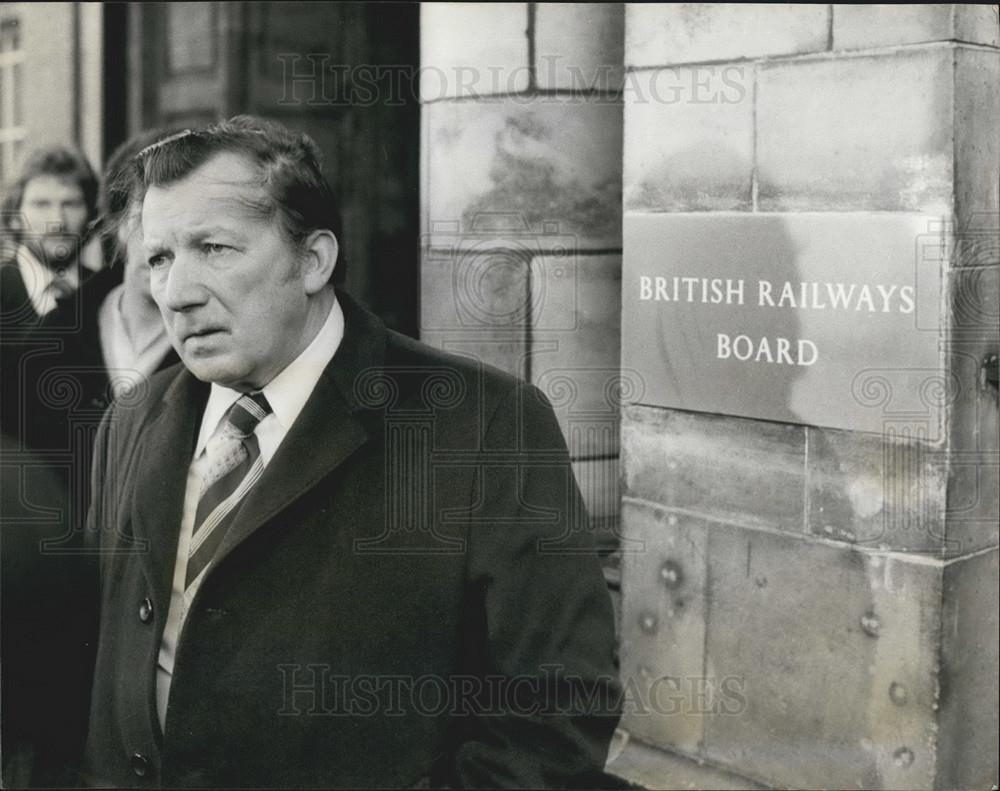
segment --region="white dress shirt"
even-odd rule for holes
[[[40,318],[55,309],[58,291],[53,285],[58,277],[62,281],[68,291],[75,292],[79,286],[79,268],[75,262],[58,272],[40,262],[27,246],[23,244],[18,247],[16,256],[19,272],[35,312]]]
[[[203,450],[219,428],[224,415],[243,393],[213,383],[204,412],[192,462],[188,471],[169,611],[158,657],[157,678],[157,711],[161,729],[165,727],[165,719],[176,649],[186,614],[202,577],[185,590],[187,559],[196,514],[200,485],[208,462]],[[344,317],[339,303],[335,301],[321,329],[306,349],[262,390],[273,412],[258,424],[256,431],[262,461],[266,467],[303,408],[324,370],[334,355],[343,337]]]

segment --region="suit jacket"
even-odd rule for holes
[[[0,327],[7,330],[32,326],[38,322],[40,318],[34,308],[15,259],[11,259],[0,262]]]
[[[3,281],[3,365],[4,429],[34,448],[65,450],[66,413],[71,410],[88,409],[97,413],[95,424],[110,402],[105,393],[108,381],[100,345],[98,313],[101,304],[111,289],[121,281],[120,268],[103,270],[86,278],[74,294],[57,302],[56,308],[41,318],[34,311],[15,261],[0,263],[0,277]],[[40,395],[38,387],[46,374],[55,375],[60,372],[49,401]],[[53,418],[61,423],[57,428],[51,424]],[[68,384],[65,376],[72,376],[72,385]]]
[[[618,714],[612,611],[558,423],[540,391],[505,374],[430,348],[386,329],[378,319],[342,295],[346,324],[344,340],[267,469],[242,504],[191,606],[178,644],[164,731],[159,728],[154,697],[157,656],[169,604],[185,481],[208,388],[180,367],[156,376],[144,402],[112,408],[98,435],[89,536],[100,548],[101,626],[84,777],[87,783],[116,786],[343,787],[604,785],[603,764]]]
[[[0,431],[19,439],[24,429],[19,421],[19,365],[24,337],[36,326],[40,319],[32,304],[15,258],[11,256],[0,259]]]
[[[88,484],[94,434],[110,401],[109,377],[101,348],[98,320],[100,306],[121,279],[121,266],[88,276],[78,291],[41,319],[19,325],[16,331],[4,334],[0,358],[0,413],[4,434],[3,549],[3,616],[0,620],[2,649],[4,762],[18,752],[30,754],[33,784],[67,785],[79,769],[86,727],[94,645],[91,613],[82,611],[66,618],[92,576],[88,559],[80,553],[90,488]],[[18,494],[23,490],[29,503],[44,506],[45,514],[27,514]],[[22,283],[15,263],[3,265],[5,276]],[[179,360],[171,351],[160,366],[174,365]]]
[[[25,442],[34,449],[44,451],[63,451],[71,449],[71,443],[81,424],[91,423],[91,436],[113,397],[107,361],[102,351],[99,318],[101,306],[115,287],[122,282],[120,267],[104,269],[85,280],[77,293],[58,302],[56,309],[47,314],[25,338],[22,345],[20,373],[22,380],[21,397],[26,403],[24,427]],[[157,370],[163,370],[180,362],[177,354],[171,349],[159,363]],[[78,451],[89,459],[90,445]]]
[[[121,266],[102,270],[86,279],[75,294],[59,301],[56,308],[5,346],[1,359],[3,364],[2,403],[2,428],[45,459],[70,489],[70,523],[74,525],[76,539],[81,536],[89,499],[90,464],[96,430],[113,397],[107,364],[102,351],[99,321],[100,308],[110,293],[121,281]],[[160,362],[158,371],[174,365],[180,360],[171,349]]]

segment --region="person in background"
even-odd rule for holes
[[[123,282],[114,284],[90,315],[96,315],[96,333],[99,343],[87,345],[91,350],[98,346],[107,376],[107,386],[104,393],[106,406],[119,389],[136,387],[155,372],[176,364],[179,359],[172,347],[158,309],[151,295],[149,271],[143,251],[139,207],[130,200],[128,171],[135,153],[171,132],[163,130],[152,130],[133,137],[117,149],[109,160],[102,197],[102,222],[104,231],[112,241],[115,263],[121,263],[123,270]]]
[[[142,386],[147,375],[177,362],[157,308],[150,298],[148,270],[143,260],[136,212],[129,212],[128,181],[120,175],[136,152],[160,135],[154,131],[135,137],[118,148],[108,162],[100,194],[100,220],[92,230],[104,235],[112,259],[102,270],[86,279],[76,292],[38,306],[44,315],[20,326],[6,349],[5,361],[18,360],[3,370],[5,405],[18,436],[3,436],[3,497],[0,506],[0,539],[2,543],[2,689],[3,778],[5,787],[73,785],[82,753],[93,664],[95,607],[88,587],[96,577],[91,558],[82,553],[82,528],[88,505],[90,460],[93,433],[112,398]],[[46,252],[49,261],[58,259],[60,233],[27,244],[19,262]],[[39,193],[30,181],[24,191],[31,228],[44,221],[36,204]],[[81,215],[68,207],[58,228],[79,233]],[[7,277],[21,276],[13,264],[5,270]]]
[[[24,387],[21,364],[26,350],[22,346],[25,336],[37,326],[41,318],[56,309],[58,299],[72,296],[78,288],[81,278],[79,259],[89,225],[96,213],[98,181],[86,158],[75,149],[60,146],[38,149],[27,159],[18,178],[5,195],[2,204],[0,247],[0,428],[12,438],[20,440],[24,431]]]
[[[106,408],[117,395],[125,395],[134,388],[141,387],[150,375],[179,361],[171,345],[149,287],[149,271],[143,258],[141,230],[136,207],[130,204],[126,171],[134,154],[168,132],[153,130],[136,135],[118,147],[108,160],[101,189],[100,216],[95,228],[105,239],[111,258],[108,265],[85,281],[76,296],[59,300],[56,308],[46,315],[31,333],[27,342],[37,348],[58,348],[54,354],[40,353],[22,366],[28,408],[22,410],[27,428],[25,435],[26,444],[39,451],[72,451],[84,468],[89,461],[90,446],[72,449],[73,424],[89,419],[95,426]],[[85,489],[86,475],[78,476]]]
[[[97,207],[98,180],[83,154],[73,148],[61,147],[42,148],[31,155],[3,201],[3,249],[0,253],[0,320],[4,327],[31,325],[56,308],[56,299],[71,295],[79,286],[81,277],[79,260],[85,229],[94,218]]]

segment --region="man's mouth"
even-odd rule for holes
[[[182,335],[184,341],[204,338],[224,332],[223,328],[215,327],[206,327],[193,331],[188,332]]]
[[[66,259],[73,255],[76,251],[76,238],[69,234],[51,234],[46,236],[43,242],[43,247],[48,256],[57,259]]]

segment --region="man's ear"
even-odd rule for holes
[[[320,229],[311,233],[305,242],[306,254],[303,262],[304,272],[304,284],[307,295],[311,296],[319,292],[327,285],[331,278],[336,265],[339,249],[339,244],[337,238],[330,230]]]

